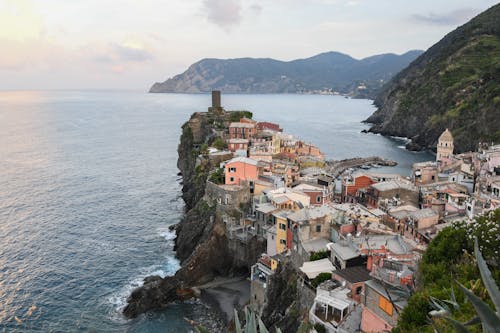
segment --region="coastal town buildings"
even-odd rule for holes
[[[285,262],[292,265],[299,275],[297,285],[307,290],[310,297],[304,297],[310,323],[323,325],[328,332],[350,332],[360,328],[366,332],[390,331],[394,327],[415,283],[415,276],[422,253],[428,244],[444,226],[458,220],[472,219],[479,214],[500,207],[500,146],[482,144],[477,152],[454,154],[453,136],[448,129],[441,134],[438,141],[436,161],[416,162],[408,176],[368,171],[369,166],[349,167],[333,173],[319,148],[283,131],[280,125],[242,117],[236,121],[225,121],[225,128],[214,134],[224,140],[228,150],[209,152],[208,157],[223,168],[223,182],[208,181],[205,196],[217,202],[217,212],[221,212],[230,237],[237,238],[240,244],[247,244],[248,239],[257,239],[266,245],[250,269],[251,291],[251,305],[258,313],[264,308],[271,278]],[[211,111],[224,112],[216,93]],[[317,277],[324,277],[324,281],[318,283]]]
[[[236,157],[226,162],[224,167],[225,177],[225,185],[239,185],[243,182],[248,182],[252,186],[254,181],[258,179],[259,171],[258,162],[252,159],[244,157]]]

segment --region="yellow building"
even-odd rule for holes
[[[279,262],[275,257],[271,257],[271,269],[273,272],[276,271],[276,270],[278,266]]]
[[[287,210],[285,211],[279,211],[273,214],[275,220],[276,230],[276,239],[275,237],[276,245],[276,253],[280,253],[284,252],[288,249],[287,244],[288,225],[287,216],[293,212]]]
[[[445,158],[449,158],[453,155],[454,145],[453,141],[453,137],[451,133],[447,128],[440,136],[438,140],[437,149],[436,161],[440,161]]]

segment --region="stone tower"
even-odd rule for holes
[[[208,108],[208,111],[217,114],[223,114],[224,112],[224,110],[222,106],[221,105],[221,91],[217,90],[213,90],[215,91],[212,91],[212,106]]]
[[[440,136],[438,140],[437,149],[436,161],[440,161],[444,158],[448,158],[452,156],[454,148],[453,137],[451,133],[447,128]]]

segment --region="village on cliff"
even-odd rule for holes
[[[218,213],[225,223],[227,238],[238,241],[243,248],[250,238],[258,238],[267,243],[266,250],[250,269],[251,292],[250,307],[259,314],[266,303],[266,291],[271,277],[283,261],[291,262],[301,274],[301,286],[310,302],[309,323],[323,325],[327,332],[350,332],[359,327],[366,332],[391,330],[396,324],[410,294],[408,290],[414,286],[418,263],[429,242],[445,227],[457,221],[471,221],[474,217],[500,207],[500,146],[479,145],[478,151],[454,155],[453,136],[447,128],[438,139],[436,160],[414,164],[410,176],[372,172],[366,168],[334,168],[317,147],[283,132],[278,124],[256,121],[243,116],[212,132],[212,146],[201,147],[202,154],[197,158],[207,158],[221,166],[210,172],[204,197],[216,204]],[[212,95],[212,107],[204,114],[232,114],[221,107],[220,92],[214,91]]]

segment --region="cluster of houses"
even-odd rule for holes
[[[395,174],[372,173],[365,170],[345,172],[340,179],[334,179],[324,168],[324,156],[318,148],[284,133],[278,124],[244,118],[230,124],[224,136],[232,158],[221,163],[224,173],[224,183],[216,184],[209,182],[211,199],[216,200],[230,236],[241,240],[242,245],[253,236],[266,241],[266,251],[251,269],[251,305],[257,311],[261,311],[266,301],[266,292],[271,277],[284,260],[291,261],[301,275],[300,282],[305,290],[311,293],[310,323],[323,325],[328,332],[351,332],[360,328],[365,332],[389,331],[394,327],[415,283],[414,278],[420,258],[428,242],[446,225],[455,219],[467,219],[500,206],[500,146],[484,147],[478,152],[454,155],[452,134],[447,130],[439,138],[436,161],[414,164],[410,178]],[[318,280],[325,272],[327,276],[325,281]],[[234,214],[235,207],[241,214]]]

